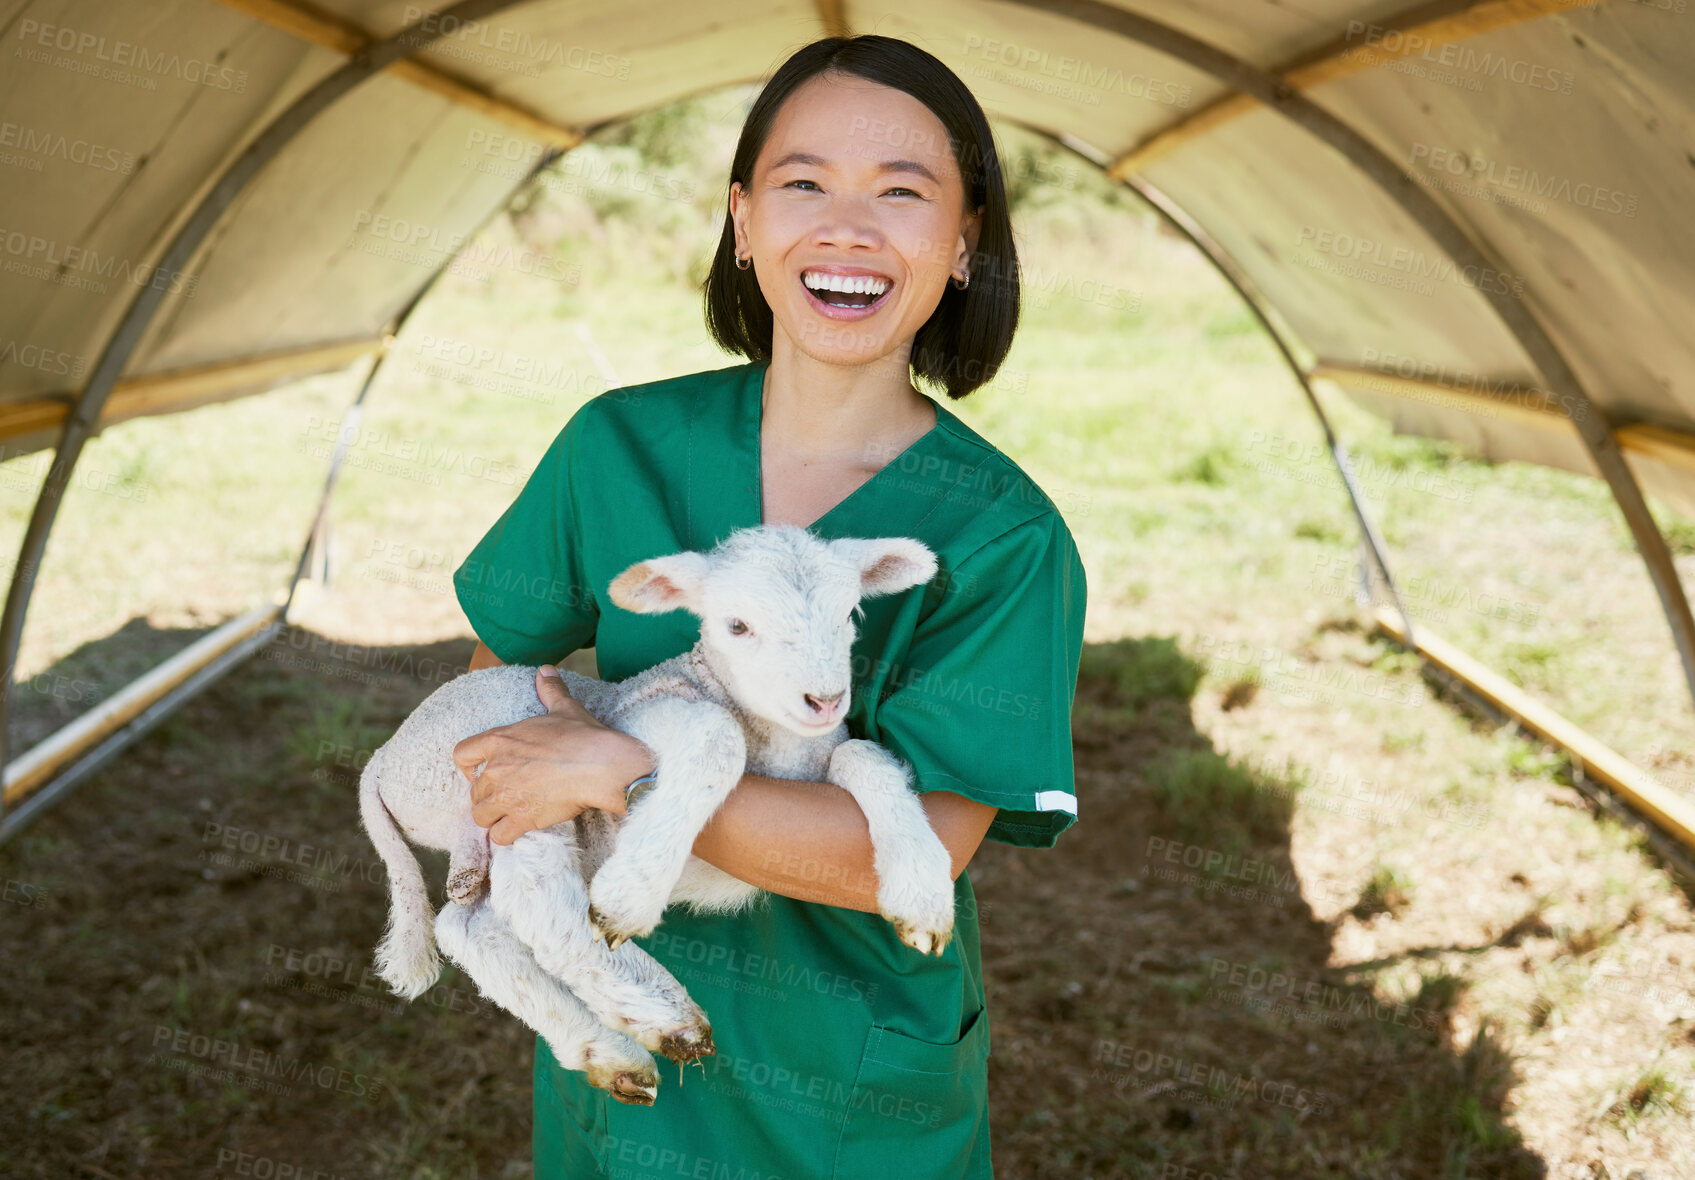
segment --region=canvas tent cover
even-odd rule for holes
[[[1088,4],[933,0],[897,5],[730,0],[524,0],[460,28],[347,93],[310,122],[242,191],[180,272],[159,273],[158,259],[217,177],[269,123],[358,49],[426,19],[433,5],[383,0],[0,0],[0,437],[12,452],[53,445],[66,412],[136,294],[149,282],[167,290],[105,408],[101,424],[253,392],[289,373],[339,365],[371,348],[452,252],[511,197],[543,143],[566,147],[592,128],[706,89],[761,80],[798,46],[830,32],[876,32],[912,40],[955,68],[994,117],[1040,129],[1155,186],[1218,241],[1324,373],[1403,430],[1457,440],[1483,454],[1596,473],[1588,451],[1539,383],[1538,370],[1483,296],[1484,285],[1507,286],[1542,324],[1623,446],[1641,487],[1695,516],[1695,242],[1687,212],[1695,202],[1695,16],[1686,0],[1504,0],[1416,5],[1387,0],[1135,0],[1118,4],[1290,80],[1413,174],[1489,256],[1490,269],[1463,268],[1349,159],[1277,113],[1233,96],[1214,76],[1081,16]]]

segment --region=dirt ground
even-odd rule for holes
[[[1490,801],[1468,825],[1451,809],[1334,806],[1335,787],[1269,773],[1215,747],[1255,724],[1302,749],[1323,745],[1295,711],[1248,684],[1220,684],[1168,638],[1090,644],[1074,717],[1081,819],[1051,851],[985,845],[974,862],[992,1021],[991,1103],[997,1176],[1020,1178],[1517,1177],[1690,1176],[1686,1066],[1695,1047],[1695,926],[1688,904],[1625,833],[1594,818],[1552,769],[1532,767],[1515,802]],[[369,968],[387,904],[381,868],[357,826],[356,767],[423,696],[466,664],[469,641],[363,648],[294,628],[174,716],[0,853],[0,991],[6,1082],[0,1093],[0,1174],[9,1177],[527,1177],[532,1036],[452,971],[418,1003],[398,1004]],[[1352,623],[1328,621],[1313,632],[1317,660],[1379,659],[1383,650]],[[1425,852],[1415,873],[1381,869],[1392,826]],[[1485,741],[1493,728],[1435,701],[1442,724]],[[91,648],[63,662],[66,675],[97,676],[103,657]],[[280,1083],[255,1062],[307,1062]],[[19,725],[46,728],[41,700]]]

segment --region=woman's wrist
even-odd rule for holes
[[[620,814],[625,814],[625,791],[629,784],[654,770],[655,762],[652,753],[642,742],[619,731],[608,730],[610,747],[606,761],[610,773],[603,785],[603,800],[594,805],[604,810]]]

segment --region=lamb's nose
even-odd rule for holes
[[[808,693],[803,696],[808,705],[816,713],[827,714],[831,712],[843,696],[843,692],[839,691],[832,695],[824,696]]]

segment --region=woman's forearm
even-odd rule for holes
[[[833,784],[745,774],[692,845],[694,854],[744,882],[795,899],[876,913],[878,880],[867,818],[849,792]],[[651,751],[636,739],[596,722],[565,693],[560,680],[537,676],[537,693],[559,697],[547,716],[527,719],[496,733],[559,722],[560,715],[577,714],[592,730],[599,754],[566,768],[576,785],[563,818],[571,818],[587,805],[623,815],[623,786],[655,767]],[[920,796],[927,819],[950,855],[952,877],[957,878],[973,857],[998,809],[952,792],[933,790]],[[524,786],[521,772],[515,781],[484,791],[474,815],[498,843],[509,844],[526,830],[560,821],[560,811],[515,806],[512,801],[558,793]],[[503,748],[520,773],[526,766],[541,765],[544,785],[556,782],[561,759],[526,748],[509,734],[471,760],[491,758]],[[473,670],[502,663],[480,642],[470,662]],[[504,773],[495,758],[482,773],[485,780]],[[459,745],[491,741],[491,735],[478,735]],[[584,771],[592,765],[596,777],[585,787]],[[475,779],[470,763],[464,766],[467,779]]]
[[[844,789],[831,783],[793,780],[746,774],[693,843],[694,854],[744,882],[790,898],[876,913],[878,881],[868,823],[856,800]],[[951,792],[931,790],[920,797],[926,816],[950,856],[952,876],[956,879],[973,857],[998,809]]]
[[[695,840],[693,854],[742,881],[791,898],[876,913],[877,879],[868,823],[856,800],[844,789],[831,783],[784,779],[746,774]]]

